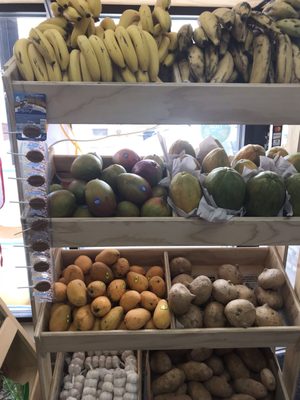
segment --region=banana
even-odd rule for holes
[[[212,78],[210,82],[213,83],[224,83],[228,82],[231,77],[234,70],[234,64],[233,59],[230,53],[228,52],[227,52],[220,61],[218,65],[217,70],[215,74]]]
[[[220,44],[219,48],[219,52],[222,57],[226,52],[227,52],[230,40],[230,32],[226,30],[223,30],[221,36]]]
[[[296,8],[294,9],[299,10],[300,8],[300,0],[284,0],[287,4],[288,3],[294,7],[292,8]],[[279,0],[281,1],[283,0],[281,0]]]
[[[57,62],[50,64],[46,62],[46,67],[49,79],[49,81],[62,81],[62,73],[58,62]]]
[[[105,17],[100,23],[100,25],[104,30],[104,31],[108,29],[110,29],[114,31],[115,31],[116,27],[116,25],[113,19],[109,17]]]
[[[72,31],[70,39],[71,41],[71,46],[72,48],[76,48],[78,47],[77,40],[78,36],[87,34],[86,33],[90,22],[90,18],[82,18],[80,21],[75,23]]]
[[[205,72],[206,81],[208,81],[208,83],[215,74],[217,70],[219,59],[218,50],[214,45],[210,44],[204,48]]]
[[[196,44],[201,48],[202,48],[209,43],[209,40],[204,31],[202,27],[198,27],[194,30],[193,34],[193,38],[195,43]],[[222,36],[221,39],[222,41]]]
[[[271,60],[268,72],[267,82],[270,83],[276,83],[275,74],[274,66],[272,61]]]
[[[47,39],[48,39],[54,50],[56,58],[61,70],[63,71],[67,70],[67,69],[69,62],[69,52],[65,41],[63,37],[57,30],[53,29],[49,29],[44,32]],[[49,76],[50,78],[50,75],[48,71]]]
[[[67,8],[69,4],[69,0],[59,0],[55,2],[59,5],[57,6],[61,7],[62,9],[66,9]]]
[[[163,38],[163,34],[159,34],[161,35],[155,37],[155,40],[157,44],[158,48],[159,48],[160,45]]]
[[[240,14],[236,13],[235,16],[235,20],[232,29],[232,35],[236,40],[238,42],[245,42],[247,34],[247,28],[246,21],[241,18]]]
[[[174,63],[176,59],[176,57],[175,53],[168,53],[168,54],[165,58],[163,62],[163,66],[169,68],[167,67],[171,67]]]
[[[80,65],[80,51],[77,49],[73,49],[70,54],[70,60],[68,70],[69,81],[75,81],[80,82],[82,81],[82,77]]]
[[[49,18],[43,21],[39,26],[43,25],[44,24],[50,24],[58,26],[64,29],[66,31],[69,24],[67,20],[62,16],[58,16],[56,17]],[[53,4],[55,3],[50,3]]]
[[[115,36],[115,32],[111,29],[107,29],[104,33],[104,43],[111,58],[114,63],[121,68],[125,68],[126,64],[121,50],[119,46]]]
[[[293,63],[294,69],[293,67],[295,77],[299,82],[300,78],[300,51],[299,47],[295,44],[292,44],[293,59]]]
[[[159,23],[163,32],[169,32],[171,27],[171,20],[170,15],[167,11],[160,7],[154,7],[154,9],[152,13],[153,17],[153,19]]]
[[[244,82],[247,83],[249,82],[249,61],[247,56],[242,50],[240,45],[239,44],[231,43],[229,50],[233,58],[235,69],[240,73],[243,78]]]
[[[155,24],[153,28],[153,36],[155,37],[160,35],[161,33],[162,35],[162,29],[159,23],[157,24]]]
[[[134,75],[128,67],[126,67],[122,69],[121,70],[120,72],[122,77],[125,82],[134,83],[138,82],[137,81],[135,74]]]
[[[84,56],[82,52],[80,52],[79,57],[81,74],[82,76],[82,81],[85,82],[89,82],[93,81],[93,79],[88,68],[87,64],[86,59]]]
[[[65,30],[61,27],[57,25],[53,24],[41,23],[43,24],[38,25],[37,27],[43,34],[46,30],[50,29],[54,29],[58,31],[62,36],[64,38],[66,38],[67,34]]]
[[[131,25],[135,23],[140,21],[140,15],[138,11],[131,9],[126,9],[122,14],[119,21],[119,25],[124,27],[126,28]]]
[[[178,62],[178,66],[180,73],[182,82],[190,82],[190,71],[189,62],[185,59],[183,59]]]
[[[240,15],[242,20],[247,20],[250,15],[251,15],[252,9],[251,5],[247,2],[243,2],[236,4],[233,8],[233,9],[236,13]]]
[[[244,47],[247,52],[251,52],[250,51],[252,47],[254,36],[253,32],[252,30],[247,28],[247,32],[245,41],[244,43]]]
[[[151,10],[149,6],[145,4],[142,4],[139,9],[140,19],[140,21],[142,29],[143,30],[150,32],[152,35],[154,27],[152,15]]]
[[[279,28],[281,32],[286,34],[294,38],[300,38],[300,20],[298,19],[282,19],[284,20],[277,21],[276,24],[277,28]]]
[[[119,68],[115,65],[113,67],[113,78],[114,82],[124,82],[124,80],[121,75],[120,72]]]
[[[217,18],[222,26],[222,27],[227,29],[231,28],[234,23],[235,16],[235,12],[231,9],[222,7],[214,10],[213,13]]]
[[[144,72],[140,70],[138,70],[135,74],[135,75],[137,82],[145,82],[145,83],[149,82],[149,76],[148,72]]]
[[[55,17],[59,17],[61,15],[63,10],[62,7],[57,4],[59,3],[53,2],[50,4],[50,8],[53,16]]]
[[[96,30],[95,23],[93,18],[90,18],[89,24],[88,25],[87,30],[86,32],[88,37],[95,34]]]
[[[253,43],[253,61],[251,73],[249,83],[265,83],[267,79],[268,73],[269,68],[271,60],[271,44],[268,36],[264,34],[260,34],[254,38]]]
[[[198,19],[199,24],[203,29],[207,36],[215,46],[218,46],[220,42],[221,31],[221,27],[218,19],[215,14],[212,13],[208,11],[204,11],[206,12],[201,13]]]
[[[238,73],[236,69],[234,69],[228,81],[228,83],[232,83],[237,81],[238,77]]]
[[[100,81],[101,75],[100,68],[95,53],[91,44],[89,40],[86,36],[82,35],[79,35],[77,39],[78,45],[81,52],[82,56],[84,56],[88,70],[91,76],[93,81]],[[81,64],[83,64],[82,62],[81,60]]]
[[[293,53],[291,41],[288,35],[282,34],[283,35],[278,35],[277,40],[276,64],[276,83],[290,83],[292,78],[293,62]]]
[[[17,66],[20,73],[23,79],[29,81],[34,81],[35,77],[34,73],[28,54],[28,47],[30,43],[31,42],[27,39],[18,39],[15,43],[13,49],[13,53],[16,60]]]
[[[275,2],[267,3],[266,5],[263,9],[263,13],[271,17],[276,20],[280,19],[291,18],[298,18],[298,12],[289,4],[283,1],[273,1]]]
[[[53,48],[48,40],[44,34],[40,30],[36,28],[32,28],[29,33],[29,37],[32,42],[40,53],[44,57],[45,61],[51,64],[56,62],[56,57]]]
[[[83,18],[82,17],[74,7],[68,6],[63,12],[63,16],[70,22],[74,23],[79,21]]]
[[[165,10],[169,9],[171,5],[171,0],[156,0],[155,6],[163,8]]]
[[[152,35],[148,32],[146,31],[142,31],[142,35],[143,35],[147,44],[148,51],[150,55],[149,66],[148,70],[149,78],[151,82],[156,82],[158,76],[159,70],[159,62],[158,47],[155,40]]]
[[[122,26],[118,26],[115,31],[115,37],[117,41],[123,55],[125,62],[131,71],[134,73],[138,71],[138,59],[131,39],[129,34],[126,29]]]
[[[95,35],[102,39],[104,39],[104,29],[99,25],[97,26],[95,26]]]
[[[86,0],[88,4],[90,11],[91,9],[92,17],[95,18],[99,18],[100,15],[102,11],[102,7],[101,0]]]
[[[68,71],[64,71],[62,75],[62,81],[64,82],[68,82],[69,80]]]
[[[137,26],[133,25],[131,25],[127,28],[127,32],[128,32],[133,44],[138,60],[139,68],[144,72],[148,71],[148,69],[150,61],[150,52],[149,54],[147,43],[144,36]]]
[[[177,50],[178,45],[177,32],[168,32],[164,34],[169,37],[170,41],[169,47],[168,50],[172,52]]]
[[[32,43],[29,43],[28,48],[28,55],[35,77],[36,81],[49,81],[49,79],[46,67],[45,62],[42,56],[36,48]]]
[[[193,29],[191,24],[186,24],[182,26],[181,27],[178,32],[177,35],[178,46],[179,52],[183,52],[189,49],[190,46],[192,45]]]
[[[248,21],[251,24],[260,28],[264,30],[265,29],[272,31],[276,33],[281,33],[280,29],[276,26],[275,21],[270,17],[257,11],[252,11]]]
[[[90,43],[91,43],[97,58],[101,73],[101,80],[104,82],[111,82],[113,78],[113,68],[111,59],[105,45],[103,40],[97,36],[92,34],[89,38]]]
[[[204,74],[204,66],[205,64],[203,51],[197,46],[193,45],[189,48],[188,53],[188,60],[189,64],[190,76],[197,82],[203,82],[205,81]]]
[[[69,6],[73,7],[82,17],[90,18],[92,15],[91,9],[90,11],[87,1],[86,3],[86,0],[69,0]]]
[[[176,61],[173,65],[173,82],[180,83],[182,83],[182,81],[180,73],[178,66],[178,64]]]
[[[170,43],[170,39],[166,36],[165,35],[162,39],[162,40],[158,49],[159,61],[161,64],[164,61],[168,54],[168,48]]]

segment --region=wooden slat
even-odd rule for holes
[[[0,369],[13,341],[15,337],[17,331],[17,327],[16,326],[11,318],[7,317],[4,321],[0,328],[0,344],[1,342],[0,351]]]

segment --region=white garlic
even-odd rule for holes
[[[95,355],[99,357],[100,356],[101,356],[103,352],[101,351],[95,351]]]
[[[87,355],[90,357],[94,356],[95,352],[93,351],[89,351],[88,350]]]
[[[138,400],[137,394],[133,393],[125,393],[123,396],[123,400]]]
[[[102,354],[99,358],[99,367],[101,368],[105,368],[105,363],[106,357],[103,355]]]
[[[113,394],[108,392],[102,392],[99,398],[99,400],[113,400]]]
[[[81,396],[79,392],[76,388],[72,388],[69,392],[70,396],[76,398],[78,400],[80,400]]]
[[[93,395],[86,395],[82,397],[81,400],[96,400],[96,397]]]
[[[123,352],[121,356],[121,358],[124,362],[126,358],[131,355],[135,355],[134,354],[132,350],[127,350]]]
[[[72,377],[70,375],[66,375],[65,377],[64,375],[63,381],[64,383],[69,382],[73,381],[72,380]]]
[[[91,395],[96,396],[96,388],[88,387],[84,387],[83,391],[83,395]]]
[[[137,372],[132,371],[128,371],[127,374],[127,382],[130,383],[136,384],[138,381],[138,376]]]
[[[113,388],[114,388],[112,383],[110,382],[104,382],[102,386],[102,390],[105,392],[111,392],[111,393],[113,392]]]
[[[96,379],[98,380],[100,376],[99,369],[97,368],[98,369],[90,370],[88,371],[86,375],[86,378],[91,379]]]
[[[85,387],[96,388],[97,386],[97,384],[98,380],[96,379],[86,379],[85,381],[85,385],[84,385]]]
[[[75,376],[74,382],[79,382],[83,384],[85,380],[85,377],[82,375],[79,375]]]
[[[71,382],[65,382],[64,384],[64,388],[65,390],[69,390],[73,388],[73,383]]]
[[[71,363],[68,368],[68,371],[71,376],[75,376],[80,374],[81,372],[81,367],[80,365]]]
[[[126,377],[120,377],[122,378],[118,378],[114,379],[114,387],[122,388],[125,387],[126,381]]]
[[[109,373],[105,375],[104,378],[104,382],[113,382],[113,375],[110,373]]]
[[[123,387],[114,387],[113,391],[114,395],[114,397],[117,396],[123,396],[123,395],[125,392],[125,388]]]
[[[73,358],[79,358],[84,361],[86,357],[85,358],[85,353],[83,352],[76,352],[74,353],[73,354]]]
[[[67,390],[63,390],[60,394],[59,399],[62,400],[66,400],[69,396],[69,391]]]
[[[83,387],[83,383],[81,382],[75,381],[73,385],[73,388],[77,389],[80,393],[82,393]]]
[[[133,393],[137,393],[137,385],[132,383],[126,383],[126,384],[125,388],[126,392]]]
[[[97,356],[93,356],[91,362],[91,363],[94,369],[95,368],[99,367],[99,357]]]

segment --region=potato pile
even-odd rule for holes
[[[216,281],[212,282],[210,278],[204,275],[200,275],[194,278],[192,276],[192,265],[189,260],[183,257],[175,257],[170,262],[170,271],[172,279],[172,286],[168,295],[169,308],[176,315],[176,326],[186,328],[217,328],[226,326],[247,328],[253,326],[279,326],[284,325],[281,315],[277,312],[283,307],[283,300],[280,288],[285,284],[285,276],[281,270],[273,268],[265,269],[258,277],[257,286],[253,290],[243,283],[243,277],[238,267],[230,264],[223,264],[218,268]]]
[[[152,396],[154,400],[213,400],[217,399],[236,400],[274,399],[274,395],[276,388],[276,378],[268,366],[267,358],[262,350],[258,349],[218,349],[214,350],[202,348],[191,350],[154,351],[150,353],[151,383]]]
[[[61,278],[53,285],[54,299],[55,303],[52,305],[49,326],[49,331],[67,331],[110,330],[123,329],[132,330],[143,329],[168,329],[171,322],[171,316],[166,298],[167,294],[167,289],[164,277],[164,269],[160,266],[145,267],[136,265],[130,265],[129,261],[121,255],[117,249],[107,249],[102,250],[96,257],[94,261],[86,255],[79,255],[74,262],[63,270]]]

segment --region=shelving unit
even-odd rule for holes
[[[34,93],[46,93],[47,99],[48,123],[91,123],[146,124],[150,123],[165,124],[228,123],[277,124],[300,124],[299,108],[300,96],[300,85],[246,85],[234,84],[218,85],[196,84],[99,84],[19,82],[14,61],[10,61],[5,68],[4,81],[9,107],[8,111],[11,130],[15,130],[13,92]],[[188,246],[219,246],[300,245],[300,218],[235,218],[225,224],[214,224],[196,219],[170,218],[144,218],[128,219],[124,218],[74,219],[55,219],[51,219],[51,233],[54,247],[97,246],[169,246],[173,245]],[[189,346],[230,347],[249,347],[289,345],[283,374],[289,395],[291,400],[300,366],[299,342],[300,338],[299,326],[289,327],[283,332],[276,328],[263,328],[260,335],[260,328],[230,329],[230,338],[224,342],[223,329],[184,330],[153,332],[106,332],[102,333],[88,332],[82,333],[76,332],[50,333],[44,331],[49,307],[44,303],[40,310],[35,334],[44,400],[49,392],[52,373],[49,362],[49,352],[76,350],[106,349],[107,347],[144,349],[155,348],[181,348],[188,343]],[[18,148],[14,136],[12,136],[13,147]],[[22,207],[23,217],[26,220],[26,208]],[[296,322],[298,326],[300,315],[296,315]],[[18,174],[18,161],[15,157],[16,164]]]

